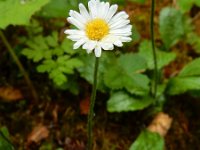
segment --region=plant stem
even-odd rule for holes
[[[0,36],[7,49],[16,63],[19,69],[24,77],[25,80],[31,91],[32,95],[35,100],[38,100],[38,96],[34,87],[29,77],[20,61],[12,48],[5,36],[1,30],[0,31]]]
[[[154,83],[152,85],[152,94],[154,98],[156,98],[157,92],[158,77],[158,73],[157,60],[155,45],[154,32],[154,7],[155,3],[154,0],[152,0],[151,7],[151,13],[150,28],[151,34],[152,50],[153,54],[154,66]]]
[[[93,84],[92,93],[90,101],[90,105],[88,117],[87,130],[88,137],[87,150],[92,150],[92,143],[93,139],[92,135],[93,137],[92,132],[93,125],[94,109],[95,101],[96,97],[97,83],[98,65],[99,67],[99,58],[96,57],[95,61],[94,74],[94,79]]]

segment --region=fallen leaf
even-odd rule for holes
[[[87,115],[89,111],[90,103],[90,98],[88,97],[84,98],[86,99],[81,100],[80,105],[80,113],[83,115]]]
[[[147,128],[149,131],[158,133],[159,134],[163,137],[166,135],[171,126],[172,120],[172,119],[169,115],[162,112],[161,112],[157,114],[151,123]]]
[[[53,110],[52,113],[54,123],[57,123],[58,121],[58,110],[59,106],[57,105],[56,105]]]
[[[37,125],[39,126],[34,127],[32,131],[29,135],[27,141],[28,145],[32,143],[38,143],[42,140],[47,138],[49,135],[49,131],[46,126],[45,126],[41,124]]]
[[[65,142],[65,149],[68,150],[85,150],[86,148],[85,149],[85,144],[81,141],[69,138],[70,137],[66,137]]]
[[[18,89],[16,89],[12,87],[0,87],[0,98],[4,101],[8,101],[8,102],[12,101],[16,101],[23,98],[23,96],[20,90]]]

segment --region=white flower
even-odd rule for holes
[[[65,33],[68,34],[67,38],[71,39],[71,40],[76,42],[73,47],[75,49],[79,48],[81,45],[84,50],[85,48],[88,53],[90,53],[94,50],[96,58],[101,56],[102,49],[105,50],[112,50],[114,49],[114,45],[119,47],[123,46],[122,42],[130,42],[131,40],[130,35],[132,34],[131,31],[132,26],[130,25],[130,21],[126,12],[123,11],[116,13],[118,6],[116,5],[111,5],[107,2],[101,2],[98,0],[90,0],[88,3],[89,13],[87,10],[84,5],[80,3],[79,6],[80,14],[76,11],[70,10],[69,17],[67,18],[68,22],[72,24],[78,28],[79,29],[69,29],[65,30]]]

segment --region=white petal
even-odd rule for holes
[[[109,33],[111,34],[124,33],[131,32],[131,26],[129,27],[125,27],[117,29],[112,30],[111,29]]]
[[[123,45],[121,41],[119,40],[118,40],[113,43],[115,46],[122,47]]]
[[[96,46],[94,53],[95,51],[95,55],[96,57],[100,57],[101,55],[102,50],[100,46]]]
[[[67,19],[69,23],[73,24],[74,25],[78,28],[82,30],[84,29],[84,25],[80,22],[74,18],[72,17],[68,17]]]
[[[94,0],[92,0],[88,2],[88,6],[90,15],[92,18],[96,18],[97,16],[97,6],[98,2]]]
[[[90,20],[91,18],[87,10],[83,4],[81,2],[79,5],[79,9],[81,14],[86,20]]]
[[[123,42],[130,42],[132,39],[129,37],[120,37],[120,40]]]
[[[102,18],[103,10],[104,12],[105,2],[101,2],[100,4],[99,2],[97,13],[98,11],[98,17],[101,18]]]
[[[105,18],[109,10],[110,5],[107,1],[102,9],[101,14],[100,13],[101,18]]]
[[[117,13],[117,14],[113,16],[109,22],[109,25],[111,25],[116,22],[118,22],[119,19],[127,19],[128,18],[128,14],[126,12],[122,11],[120,12]]]
[[[119,20],[119,21],[114,23],[111,25],[110,26],[111,29],[123,28],[121,27],[125,26],[130,23],[130,20],[121,20],[123,19]]]
[[[92,49],[93,50],[86,49],[86,51],[88,54],[92,52],[94,50]]]
[[[86,49],[92,50],[96,47],[97,43],[96,41],[89,41],[88,44],[88,48]]]
[[[86,42],[84,39],[82,39],[78,41],[73,45],[73,49],[77,49]]]
[[[83,24],[85,24],[87,20],[80,14],[78,12],[71,10],[70,9],[70,13],[69,13],[71,17],[76,18],[74,19],[78,20]]]
[[[119,36],[115,36],[111,34],[108,35],[101,40],[101,42],[106,43],[113,43],[120,38],[117,37]]]
[[[93,50],[97,44],[97,42],[95,41],[89,40],[83,45],[83,49]]]
[[[68,36],[67,37],[67,38],[72,40],[73,41],[77,41],[85,37],[86,36],[76,35],[70,35]]]
[[[109,10],[105,18],[105,19],[108,23],[109,21],[113,16],[116,12],[118,7],[117,5],[112,5],[109,9]]]
[[[102,4],[103,6],[104,2],[100,2],[99,0],[95,3],[94,2],[94,6],[97,6],[95,7],[96,15],[95,13],[95,18],[101,18],[102,8]]]
[[[83,44],[82,48],[84,49],[88,49],[88,42],[84,43],[86,44]]]
[[[68,29],[64,31],[65,34],[78,35],[85,35],[85,32],[80,30],[72,29]]]
[[[97,42],[95,41],[89,40],[83,45],[83,49],[86,49],[87,53],[91,53],[95,48],[97,46]]]
[[[124,33],[116,33],[112,35],[119,36],[128,36],[132,35],[132,32],[128,32]]]
[[[113,50],[114,48],[113,44],[111,43],[105,43],[101,42],[100,45],[102,48],[102,49],[107,50]]]

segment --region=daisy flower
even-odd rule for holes
[[[68,38],[75,42],[73,46],[74,49],[78,49],[81,45],[83,49],[85,49],[88,53],[92,53],[93,49],[96,57],[100,57],[102,52],[102,48],[104,50],[113,50],[114,46],[121,47],[123,46],[123,42],[130,42],[131,40],[130,35],[132,34],[131,31],[132,26],[130,25],[130,21],[126,12],[123,11],[116,13],[118,7],[115,3],[115,5],[111,5],[107,2],[101,2],[98,0],[91,0],[88,2],[88,6],[89,12],[84,5],[80,3],[79,6],[80,13],[76,11],[70,9],[69,16],[67,19],[69,23],[73,24],[77,29],[69,29],[65,30],[65,34],[68,34],[67,38]]]

